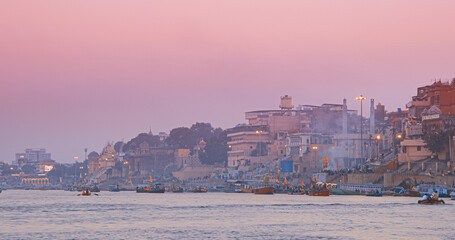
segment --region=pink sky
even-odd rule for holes
[[[154,133],[192,124],[198,121],[225,128],[244,122],[244,111],[278,108],[280,96],[287,94],[293,97],[294,105],[303,104],[341,103],[347,97],[349,108],[360,109],[354,98],[360,94],[384,104],[388,110],[404,107],[419,86],[430,84],[433,79],[450,79],[454,77],[455,36],[453,14],[455,10],[455,1],[302,1],[128,1],[106,0],[84,1],[39,1],[7,0],[0,3],[0,160],[12,162],[15,152],[20,152],[29,147],[45,147],[58,162],[71,162],[73,156],[83,157],[83,148],[100,151],[107,141],[128,140],[151,127]]]

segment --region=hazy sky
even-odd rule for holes
[[[0,159],[11,163],[15,153],[30,147],[44,147],[58,162],[72,162],[74,156],[83,157],[83,148],[98,151],[109,141],[129,140],[141,132],[148,132],[150,126],[154,133],[199,122],[210,122],[213,126],[227,128],[244,122],[244,111],[278,108],[280,95],[292,95],[294,105],[303,104],[341,103],[343,98],[348,98],[348,107],[359,110],[359,103],[353,99],[360,94],[385,104],[388,111],[405,106],[419,86],[429,84],[435,79],[450,79],[455,77],[455,36],[454,23],[455,1],[395,1],[302,1],[235,0],[217,1],[133,1],[101,0],[86,1],[52,0],[46,1],[5,0],[0,2]]]

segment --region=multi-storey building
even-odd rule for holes
[[[442,114],[455,114],[455,78],[451,82],[447,82],[437,81],[430,85],[425,86],[417,88],[417,95],[412,97],[412,101],[407,104],[407,108],[409,109],[411,117],[416,118],[420,118],[422,113],[426,109],[428,110],[432,106],[437,106],[442,112]]]
[[[346,103],[342,104],[324,104],[320,106],[304,105],[299,105],[297,109],[293,109],[292,100],[288,95],[281,98],[280,110],[266,110],[246,112],[246,119],[249,124],[239,127],[228,129],[228,137],[232,140],[227,144],[231,145],[228,154],[228,167],[250,166],[272,160],[280,159],[284,157],[296,154],[300,155],[306,151],[307,147],[302,145],[306,138],[313,143],[317,139],[339,133],[357,131],[357,125],[360,121],[356,116],[356,111],[351,110],[347,110]],[[297,146],[289,146],[293,144]]]
[[[16,153],[16,158],[15,160],[17,165],[21,167],[21,166],[29,164],[36,164],[44,160],[46,160],[51,159],[51,155],[50,153],[46,153],[46,149],[42,148],[27,148],[24,153]]]

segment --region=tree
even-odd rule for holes
[[[199,158],[203,164],[206,164],[211,165],[217,163],[223,164],[224,166],[227,161],[228,144],[227,146],[227,144],[228,140],[226,131],[222,131],[221,133],[216,136],[211,137],[207,142],[207,143],[204,149],[200,150],[199,154]]]
[[[47,173],[47,176],[52,177],[58,178],[63,177],[66,175],[71,175],[67,173],[69,172],[69,169],[63,165],[55,165],[51,171]],[[74,174],[74,170],[73,168],[73,173],[71,174]]]
[[[434,154],[438,153],[444,150],[447,144],[448,135],[446,132],[440,131],[437,131],[433,132],[429,132],[424,135],[424,141],[426,145],[424,146],[428,149]]]
[[[35,173],[36,169],[36,167],[32,165],[25,165],[23,166],[22,167],[22,171],[26,174],[31,174]]]
[[[201,140],[208,141],[209,138],[213,136],[213,128],[210,123],[202,123],[196,122],[196,123],[192,125],[190,129],[194,132],[194,135],[197,140]]]
[[[179,148],[186,148],[192,150],[197,143],[197,138],[196,140],[194,131],[188,128],[184,127],[180,127],[178,128],[172,129],[169,136],[166,140],[167,143],[172,146]]]
[[[125,152],[129,150],[130,150],[131,147],[134,146],[138,147],[141,143],[146,142],[150,145],[148,146],[153,146],[161,144],[161,141],[157,138],[152,135],[145,133],[140,133],[138,136],[132,139],[123,147],[123,151]],[[118,144],[120,144],[119,142],[114,145],[114,150],[116,144],[119,148]]]

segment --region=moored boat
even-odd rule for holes
[[[149,186],[139,186],[136,188],[136,192],[139,193],[163,193],[165,192],[165,188],[162,185],[158,184],[157,185]]]
[[[240,188],[240,189],[242,192],[243,193],[253,193],[253,189],[244,188]]]
[[[261,187],[257,188],[254,188],[253,191],[254,194],[274,194],[274,187]]]
[[[306,191],[305,193],[305,189],[299,188],[295,188],[291,190],[287,193],[290,195],[305,195]]]
[[[330,191],[328,189],[324,190],[320,190],[312,189],[308,191],[308,195],[311,196],[328,196],[330,195]]]
[[[114,188],[108,190],[108,191],[113,192],[120,192],[120,189],[117,183]]]
[[[333,195],[364,195],[364,193],[358,191],[354,191],[342,189],[331,189],[331,190],[330,194]]]
[[[202,187],[194,187],[196,188],[191,188],[187,189],[188,192],[199,193],[206,193],[207,191],[208,190]]]
[[[382,193],[380,192],[369,192],[365,194],[366,196],[375,197],[382,197]]]

